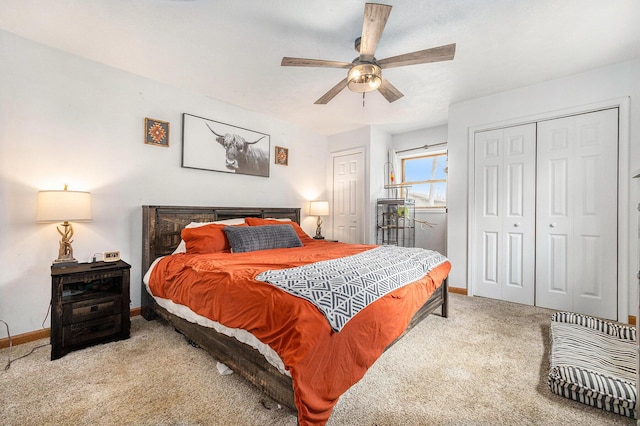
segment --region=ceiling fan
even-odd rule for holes
[[[321,67],[349,69],[347,77],[342,80],[316,101],[315,104],[326,104],[346,87],[355,92],[363,93],[372,91],[377,89],[390,103],[399,99],[404,95],[386,79],[382,78],[382,69],[418,64],[451,60],[454,58],[456,45],[455,43],[378,60],[374,56],[375,51],[390,13],[392,6],[372,3],[365,3],[362,35],[355,40],[355,48],[359,53],[359,57],[355,58],[351,63],[345,62],[314,59],[283,57],[281,66]]]

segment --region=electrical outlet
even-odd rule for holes
[[[114,262],[120,260],[120,252],[118,251],[111,251],[109,252],[104,252],[103,257],[103,261],[106,262]]]

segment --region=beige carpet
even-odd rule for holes
[[[430,316],[380,358],[363,379],[340,398],[328,425],[613,425],[636,424],[633,420],[579,404],[552,394],[547,387],[549,318],[552,311],[480,298],[452,295],[450,319]],[[192,347],[168,326],[136,317],[132,321],[132,336],[129,340],[102,345],[71,353],[53,362],[49,361],[50,347],[41,348],[31,355],[14,363],[8,371],[0,370],[0,424],[9,425],[296,425],[295,415],[287,409],[267,409],[262,405],[263,396],[237,375],[220,376],[215,367],[215,361],[203,351]],[[14,347],[13,357],[26,353],[44,340]],[[0,351],[0,367],[6,365],[8,348]]]

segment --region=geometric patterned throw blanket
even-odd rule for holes
[[[300,297],[312,303],[324,314],[333,330],[339,332],[350,319],[371,303],[396,289],[422,278],[432,269],[445,262],[447,258],[437,252],[420,248],[409,248],[393,246],[381,246],[358,254],[342,258],[322,261],[298,267],[280,270],[271,270],[260,273],[255,279],[269,283],[295,296]]]

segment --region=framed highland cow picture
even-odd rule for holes
[[[270,161],[270,136],[264,133],[189,114],[183,112],[183,124],[182,167],[256,176],[269,177]]]

